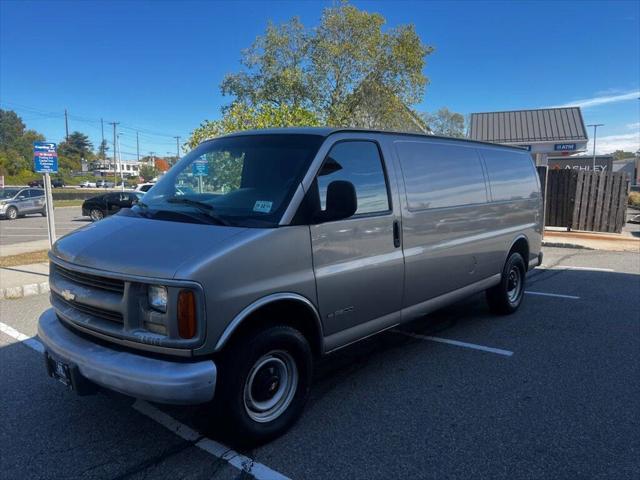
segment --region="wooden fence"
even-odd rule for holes
[[[546,167],[538,167],[545,203],[545,226],[565,227],[566,229],[620,233],[625,223],[628,194],[628,181],[625,173],[604,173],[581,170],[565,169],[547,171]]]

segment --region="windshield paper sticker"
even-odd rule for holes
[[[253,209],[256,212],[269,213],[271,210],[273,202],[269,201],[261,201],[259,200],[255,202]]]

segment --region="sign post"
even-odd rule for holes
[[[193,162],[192,167],[192,174],[197,177],[198,181],[198,193],[203,193],[203,177],[208,175],[208,163],[207,159],[198,159]]]
[[[56,236],[54,214],[52,192],[50,174],[58,172],[58,160],[56,148],[56,144],[48,142],[34,142],[34,172],[43,174],[43,181],[45,192],[45,205],[48,230],[48,234],[50,249],[56,241]]]

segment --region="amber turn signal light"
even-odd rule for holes
[[[196,305],[195,296],[193,292],[189,290],[180,290],[178,298],[178,306],[177,310],[178,324],[178,332],[180,337],[184,339],[192,339],[196,334],[197,329],[196,314]]]

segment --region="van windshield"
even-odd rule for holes
[[[299,134],[267,134],[227,137],[205,142],[189,153],[167,172],[133,209],[134,213],[149,218],[168,220],[250,227],[276,227],[303,176],[324,139],[321,135]]]

